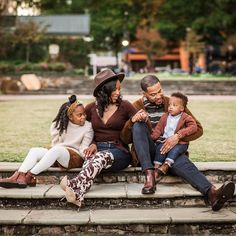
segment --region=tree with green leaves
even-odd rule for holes
[[[22,22],[18,21],[16,27],[14,34],[14,38],[15,44],[21,43],[21,44],[25,45],[26,49],[26,63],[29,63],[30,59],[31,52],[31,48],[32,44],[36,43],[43,39],[47,28],[47,26],[42,26],[32,21],[24,22]]]
[[[166,0],[161,6],[158,14],[157,21],[157,26],[161,34],[167,39],[173,41],[179,41],[185,39],[187,33],[186,29],[191,28],[197,35],[201,36],[201,40],[209,44],[220,44],[226,40],[227,36],[234,34],[236,31],[235,24],[236,26],[236,15],[235,11],[236,7],[236,0],[213,0],[209,1],[203,0],[194,0],[190,2],[187,0]]]
[[[91,17],[91,35],[93,38],[93,50],[106,50],[113,51],[116,56],[122,49],[122,45],[121,43],[124,37],[128,37],[131,41],[135,39],[136,35],[137,26],[145,20],[147,27],[149,28],[153,27],[153,21],[163,0],[148,1],[138,0],[123,0],[117,1],[105,0],[101,1],[87,0],[73,1],[59,0],[55,2],[54,0],[41,0],[41,9],[43,14],[55,14],[63,12],[66,13],[88,13]]]
[[[147,28],[151,28],[153,21],[154,15],[157,14],[160,4],[163,0],[149,1],[133,0],[129,0],[113,1],[106,0],[102,1],[98,1],[97,4],[93,4],[89,5],[89,12],[91,15],[91,33],[94,38],[94,45],[96,49],[105,49],[113,51],[116,55],[122,50],[122,46],[121,42],[123,38],[128,36],[130,41],[133,41],[136,37],[137,28],[141,23],[145,22]]]
[[[147,70],[151,72],[154,71],[154,66],[155,68],[154,61],[156,56],[163,56],[166,52],[166,44],[165,40],[163,40],[157,30],[154,28],[149,29],[144,25],[140,27],[137,31],[137,40],[134,44],[141,52],[145,52],[147,56]]]

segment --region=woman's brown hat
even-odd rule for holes
[[[96,95],[101,86],[107,82],[117,77],[120,81],[121,82],[123,81],[125,74],[123,73],[117,73],[117,74],[110,69],[106,69],[100,72],[96,75],[94,80],[95,82],[95,88],[93,94],[93,96],[97,96]]]

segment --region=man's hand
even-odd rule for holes
[[[91,144],[88,148],[84,150],[85,158],[87,159],[91,157],[91,156],[97,152],[97,148],[96,144]]]
[[[164,154],[168,152],[179,142],[179,138],[178,134],[175,134],[165,140],[163,145],[161,149],[160,148],[161,154]]]
[[[133,116],[131,120],[133,123],[136,122],[146,121],[148,117],[148,114],[142,109],[140,110]]]

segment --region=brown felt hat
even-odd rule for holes
[[[95,88],[93,94],[93,96],[97,96],[96,95],[101,86],[105,84],[107,82],[115,78],[116,78],[122,82],[124,78],[125,74],[123,73],[117,73],[117,74],[110,69],[106,69],[102,71],[97,74],[94,79],[95,83]]]

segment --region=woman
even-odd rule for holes
[[[0,187],[11,188],[26,188],[27,186],[36,186],[36,176],[47,169],[55,163],[61,167],[68,169],[82,167],[85,157],[84,151],[91,143],[93,139],[93,130],[90,122],[86,121],[86,116],[83,104],[77,100],[75,95],[72,95],[67,102],[62,104],[51,126],[50,131],[52,137],[51,148],[35,147],[31,148],[19,169],[11,177],[0,180]]]
[[[64,177],[61,183],[62,188],[66,191],[66,197],[68,201],[80,206],[86,192],[91,186],[94,179],[104,167],[110,171],[119,171],[127,167],[131,161],[131,155],[128,146],[121,141],[120,137],[122,129],[127,122],[131,123],[137,121],[139,118],[139,113],[136,114],[136,110],[130,102],[121,99],[121,83],[124,78],[124,73],[115,74],[111,69],[105,69],[97,74],[95,78],[95,83],[96,85],[93,94],[97,101],[88,104],[85,108],[87,116],[87,120],[91,122],[94,132],[94,138],[93,142],[85,152],[87,163],[80,173],[76,177],[71,180],[67,180],[67,177]],[[98,165],[99,159],[104,162],[104,157],[106,157],[106,163],[109,163],[108,167],[106,164]],[[92,163],[96,161],[96,165],[95,169]],[[101,158],[100,153],[104,153]],[[95,156],[99,154],[99,158]]]
[[[126,122],[132,118],[135,114],[136,110],[131,103],[121,98],[121,83],[124,78],[124,73],[116,74],[109,69],[106,69],[96,75],[95,80],[96,87],[95,87],[93,95],[96,97],[96,101],[89,104],[85,107],[86,112],[87,116],[87,120],[91,122],[94,130],[94,141],[90,146],[85,152],[86,156],[90,156],[98,151],[106,150],[110,150],[114,157],[114,161],[112,167],[108,170],[113,171],[119,171],[127,167],[130,163],[131,157],[128,146],[121,141],[120,136],[122,130]]]

